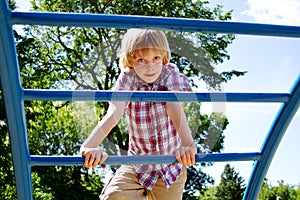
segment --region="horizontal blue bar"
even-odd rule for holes
[[[177,163],[175,156],[169,155],[162,155],[158,156],[109,156],[104,164],[107,165],[115,165],[126,164],[130,165],[135,164],[164,164]],[[257,152],[252,152],[248,153],[231,153],[209,154],[198,154],[195,156],[196,162],[219,162],[242,161],[248,161],[259,160],[261,153]],[[30,164],[32,166],[56,166],[77,165],[83,165],[84,158],[80,156],[45,156],[31,155],[30,158],[31,159]]]
[[[92,14],[70,13],[30,12],[12,12],[10,24],[17,24],[45,25],[54,26],[63,26],[86,27],[118,28],[126,29],[129,28],[152,28],[165,29],[177,31],[207,32],[236,34],[259,35],[270,36],[293,37],[300,37],[300,26],[289,26],[279,25],[263,24],[236,22],[203,20],[201,19],[175,18],[160,17],[146,16],[120,15]]]
[[[23,100],[61,100],[84,101],[92,100],[101,101],[129,101],[166,102],[174,102],[178,101],[183,102],[286,102],[290,99],[290,94],[282,93],[224,93],[220,92],[216,93],[184,92],[179,92],[159,91],[155,92],[135,91],[115,91],[105,90],[101,91],[91,90],[31,90],[27,89],[23,91]]]

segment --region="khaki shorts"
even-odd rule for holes
[[[184,166],[183,169],[178,179],[173,183],[169,189],[166,188],[162,178],[159,178],[156,183],[152,190],[147,190],[139,183],[134,170],[134,166],[122,165],[111,179],[103,190],[100,196],[100,200],[181,200],[184,188],[185,183],[187,178],[187,171]]]

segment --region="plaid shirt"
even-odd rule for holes
[[[127,102],[126,115],[128,122],[129,146],[128,155],[173,155],[174,150],[180,147],[181,141],[177,132],[167,114],[166,107],[166,102]],[[168,64],[162,68],[162,72],[157,80],[153,84],[148,84],[138,77],[134,70],[127,72],[122,72],[118,79],[114,90],[149,91],[169,91],[175,89],[183,91],[191,91],[191,88],[185,76],[179,73],[177,66],[173,64]],[[176,180],[179,176],[182,168],[180,164],[175,165],[167,164],[154,164],[152,165],[135,165],[136,173],[140,183],[145,188],[151,190],[160,176],[168,189]]]

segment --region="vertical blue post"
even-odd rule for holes
[[[17,59],[12,26],[10,23],[11,14],[11,10],[10,10],[6,0],[1,0],[0,3],[0,69],[0,75],[7,117],[10,136],[10,140],[13,158],[14,169],[18,199],[21,200],[29,200],[33,199],[32,195],[31,174],[31,169],[29,163],[30,159],[27,138],[26,124],[24,110],[24,106],[22,98],[23,92],[20,81],[19,70]]]
[[[291,92],[291,96],[288,102],[283,105],[277,115],[277,118],[273,122],[273,124],[261,148],[261,158],[257,161],[253,167],[252,173],[247,186],[244,197],[244,200],[253,200],[258,198],[261,186],[262,186],[263,182],[273,158],[284,135],[286,130],[299,108],[300,104],[300,78],[299,76]]]

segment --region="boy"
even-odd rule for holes
[[[195,155],[197,151],[181,104],[180,102],[127,102],[111,101],[107,113],[94,129],[88,138],[81,146],[81,155],[85,157],[84,165],[87,167],[95,167],[105,161],[109,155],[97,147],[109,133],[115,125],[117,125],[124,112],[128,120],[129,148],[128,155],[175,155],[180,164],[135,165],[133,166],[123,165],[120,167],[99,196],[101,200],[111,199],[136,199],[140,200],[145,199],[177,200],[182,199],[182,195],[186,178],[186,170],[185,165],[192,166],[195,162]],[[185,76],[179,73],[178,67],[173,64],[169,63],[170,55],[170,51],[168,42],[164,33],[158,30],[138,29],[130,29],[124,36],[121,46],[120,65],[122,71],[113,90],[148,91],[192,91]]]

